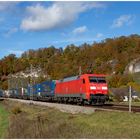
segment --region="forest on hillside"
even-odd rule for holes
[[[51,46],[46,48],[40,48],[36,50],[31,49],[23,53],[19,58],[14,54],[10,54],[6,56],[0,60],[0,84],[2,89],[7,89],[8,84],[7,80],[9,74],[13,74],[18,72],[23,71],[30,67],[30,64],[37,68],[39,66],[41,67],[45,74],[47,74],[53,79],[58,79],[79,74],[79,67],[81,67],[83,73],[103,73],[109,75],[109,83],[110,87],[117,87],[128,84],[129,82],[133,82],[132,76],[124,73],[125,68],[129,62],[139,57],[140,57],[140,35],[134,34],[135,35],[116,37],[118,38],[108,38],[98,43],[93,41],[93,44],[89,44],[85,43],[79,46],[72,44],[65,47],[65,49],[61,48],[56,48],[55,46]]]

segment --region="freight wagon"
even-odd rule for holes
[[[18,96],[18,89],[10,89],[9,92],[9,97],[12,98],[18,98],[19,94]]]
[[[9,97],[12,98],[17,98],[24,99],[28,99],[29,94],[30,94],[29,90],[31,89],[28,87],[24,88],[26,87],[22,88],[24,87],[20,88],[10,89],[9,92]]]
[[[55,94],[54,92],[55,88],[56,81],[54,80],[47,80],[49,81],[45,81],[41,83],[37,84],[36,83],[33,87],[33,93],[32,91],[33,95],[33,98],[36,100],[52,100]]]
[[[0,89],[0,97],[3,97],[3,90]]]
[[[28,87],[24,87],[18,88],[18,92],[19,98],[24,99],[30,99],[30,88],[31,90],[30,85],[26,86]]]
[[[80,103],[86,104],[84,103],[88,102],[89,104],[104,103],[108,100],[108,89],[107,84],[105,79],[105,75],[99,74],[84,74],[80,76],[76,76],[67,78],[60,80],[56,83],[55,93],[55,97],[56,97],[58,101],[79,102]]]
[[[14,98],[27,99],[40,100],[51,99],[52,101],[52,97],[53,99],[55,93],[54,93],[56,81],[54,80],[47,80],[49,81],[45,81],[41,83],[33,85],[33,86],[28,85],[27,87],[18,88],[12,89],[9,90],[9,97]]]

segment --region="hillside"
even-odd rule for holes
[[[133,81],[132,77],[125,74],[124,73],[126,66],[133,60],[140,57],[140,36],[138,35],[132,35],[128,36],[123,36],[115,38],[108,38],[98,43],[96,42],[90,45],[85,43],[80,46],[76,46],[73,44],[69,45],[64,49],[51,46],[47,48],[41,48],[37,50],[29,50],[23,53],[21,57],[18,58],[13,54],[6,56],[0,60],[0,84],[2,89],[7,89],[7,83],[8,85],[7,79],[9,74],[14,74],[21,71],[24,71],[31,66],[29,65],[32,64],[35,68],[41,67],[44,73],[45,74],[49,75],[51,79],[57,79],[73,75],[75,75],[79,74],[79,68],[81,65],[82,73],[87,73],[91,72],[98,73],[103,73],[107,74],[111,76],[109,79],[111,84],[110,85],[110,86],[114,86],[116,84],[116,86],[126,85],[128,82]],[[111,82],[114,82],[114,81],[119,83],[112,84]],[[117,79],[119,78],[120,80]]]

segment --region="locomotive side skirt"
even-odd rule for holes
[[[59,93],[54,96],[56,97],[78,97],[84,99],[86,99],[86,94],[84,93],[85,94],[81,93],[77,94],[79,93],[73,94],[59,94]]]

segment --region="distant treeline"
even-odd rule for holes
[[[7,56],[6,56],[0,60],[0,84],[2,89],[7,89],[7,77],[9,74],[13,74],[18,72],[23,71],[30,66],[31,63],[34,67],[36,67],[40,66],[43,70],[45,74],[46,73],[53,79],[59,79],[61,78],[79,74],[79,68],[81,65],[82,73],[102,73],[110,75],[112,75],[109,82],[110,86],[123,85],[127,84],[129,82],[134,80],[129,76],[124,75],[124,72],[125,68],[130,61],[136,58],[140,57],[140,35],[133,35],[127,36],[123,36],[116,38],[108,38],[104,40],[99,43],[95,42],[93,44],[89,44],[85,43],[79,46],[77,46],[73,44],[66,46],[65,49],[61,48],[56,48],[52,46],[45,48],[40,48],[36,50],[31,49],[25,52],[20,56],[22,57],[17,58],[15,54],[11,54]],[[121,82],[116,84],[115,82],[118,82],[118,77]]]

